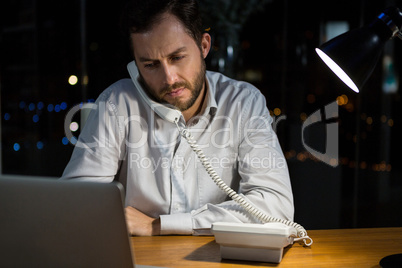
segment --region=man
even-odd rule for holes
[[[140,81],[149,98],[168,107],[174,107],[182,113],[178,121],[194,136],[197,146],[202,149],[217,173],[224,181],[262,211],[275,217],[292,220],[294,211],[292,193],[287,166],[276,136],[271,127],[272,120],[266,107],[265,99],[261,93],[250,84],[233,80],[218,73],[206,72],[204,59],[208,55],[211,44],[211,35],[202,32],[196,0],[161,0],[144,1],[134,0],[126,15],[134,58],[140,74]],[[140,95],[132,80],[125,78],[112,85],[100,95],[82,132],[71,159],[61,178],[110,182],[116,179],[124,185],[126,192],[126,219],[131,235],[195,234],[209,234],[212,222],[259,222],[256,218],[245,211],[216,186],[186,140],[182,138],[176,125],[160,117]]]

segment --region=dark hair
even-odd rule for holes
[[[161,19],[161,15],[165,13],[169,13],[177,17],[179,21],[183,24],[187,32],[195,41],[200,46],[202,37],[203,32],[202,27],[202,22],[198,7],[198,4],[196,0],[130,0],[123,12],[121,23],[123,33],[129,36],[132,33],[143,33],[151,29]]]

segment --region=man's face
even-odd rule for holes
[[[202,43],[200,48],[185,30],[181,23],[173,15],[164,15],[163,19],[151,28],[148,32],[131,34],[132,44],[137,65],[141,75],[142,81],[148,93],[155,97],[157,101],[169,103],[182,111],[186,111],[193,106],[204,87],[205,75],[205,65],[204,58],[208,52],[209,46],[205,54]]]

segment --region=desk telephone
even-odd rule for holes
[[[144,101],[162,118],[176,125],[180,134],[189,144],[216,185],[243,208],[262,222],[262,224],[230,223],[218,222],[212,224],[212,233],[214,234],[216,242],[220,245],[221,257],[225,259],[232,259],[271,262],[278,263],[282,260],[283,248],[294,243],[292,242],[302,240],[306,246],[310,246],[313,242],[303,227],[297,223],[272,217],[266,214],[254,206],[228,186],[219,176],[215,171],[189,131],[183,126],[179,126],[179,120],[182,115],[180,111],[152,100],[143,89],[139,81],[139,73],[135,62],[131,61],[127,66],[129,73],[134,84]]]

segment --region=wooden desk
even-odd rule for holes
[[[133,250],[136,260],[136,264],[169,267],[253,267],[257,266],[274,267],[367,267],[379,267],[379,261],[384,257],[393,254],[402,253],[402,227],[400,228],[347,229],[327,230],[314,230],[308,231],[310,237],[315,241],[311,247],[304,247],[297,243],[285,250],[283,261],[279,265],[274,264],[254,262],[223,260],[220,257],[219,245],[215,243],[213,236],[202,237],[192,236],[171,236],[149,237],[132,237]]]

